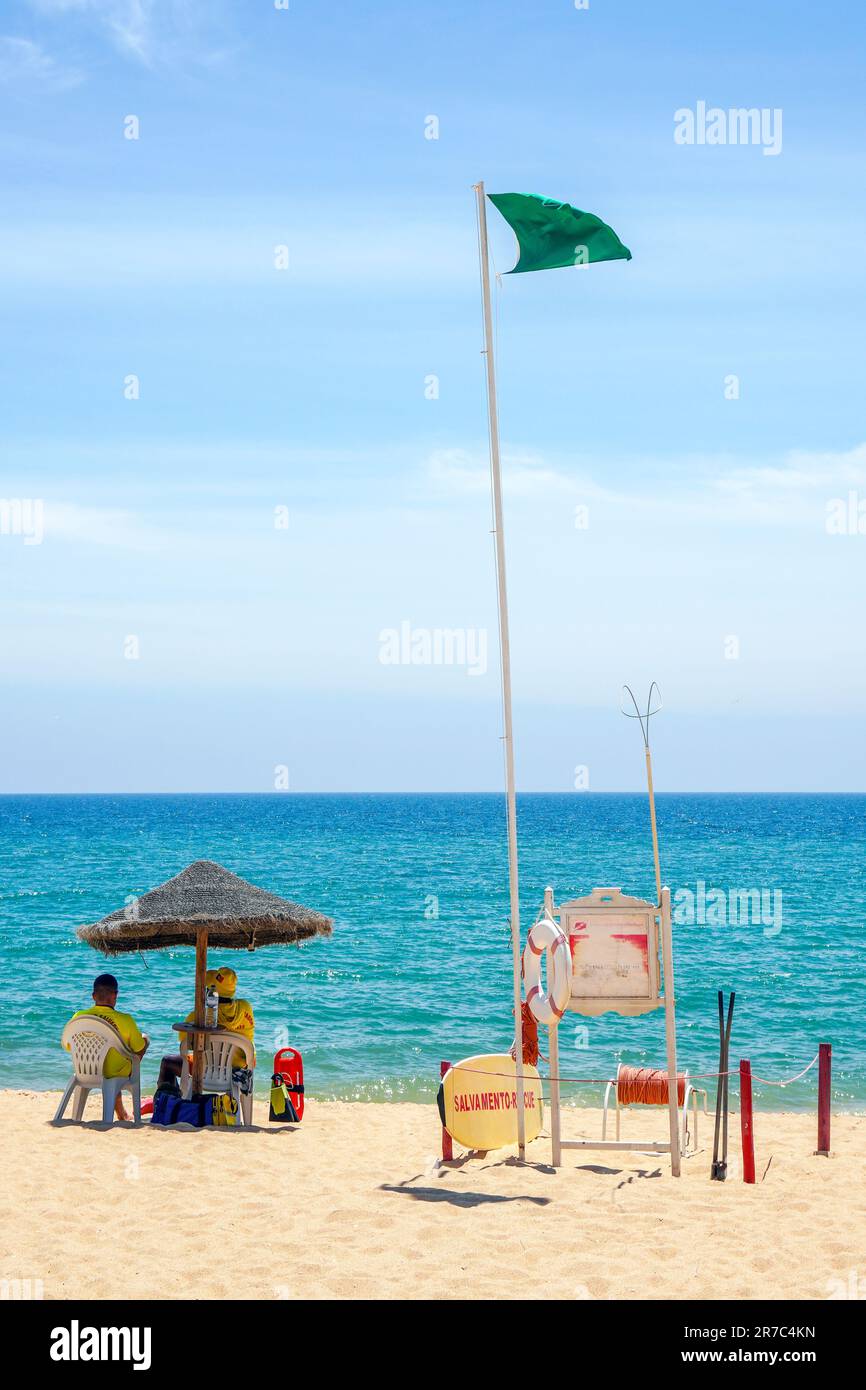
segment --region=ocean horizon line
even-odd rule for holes
[[[497,790],[355,790],[305,791],[273,790],[191,790],[175,791],[163,790],[133,791],[127,790],[67,791],[0,791],[0,800],[20,798],[109,797],[211,797],[278,798],[417,797],[505,797],[505,788]],[[672,797],[866,797],[865,788],[861,790],[804,789],[792,790],[767,789],[763,790],[683,790],[679,789],[655,790],[656,800]],[[560,789],[544,790],[517,790],[517,797],[558,797],[571,800],[613,797],[646,797],[646,787],[633,789],[568,791]]]

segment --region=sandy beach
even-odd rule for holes
[[[0,1092],[0,1121],[5,1145],[0,1278],[30,1281],[45,1299],[227,1297],[256,1299],[761,1298],[810,1300],[866,1293],[866,1116],[834,1117],[832,1157],[815,1158],[815,1114],[762,1113],[756,1116],[757,1185],[739,1182],[739,1118],[732,1116],[730,1181],[710,1183],[711,1119],[701,1124],[701,1153],[685,1162],[682,1180],[672,1180],[665,1156],[567,1151],[560,1171],[549,1170],[549,1142],[543,1137],[529,1147],[530,1166],[518,1167],[509,1149],[438,1165],[440,1131],[433,1105],[311,1103],[299,1129],[268,1126],[266,1105],[256,1102],[256,1130],[178,1131],[96,1123],[51,1125],[56,1093]],[[598,1136],[601,1112],[569,1109],[563,1115],[564,1137]],[[623,1137],[659,1137],[659,1113],[633,1110],[625,1113]]]

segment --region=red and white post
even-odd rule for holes
[[[442,1161],[452,1161],[454,1156],[453,1153],[453,1143],[452,1138],[443,1125],[442,1130]],[[440,1061],[440,1076],[442,1079],[451,1067],[452,1063],[445,1061]]]
[[[755,1168],[753,1114],[752,1081],[750,1060],[741,1060],[739,1064],[743,1176],[743,1181],[748,1184],[755,1184]]]
[[[818,1104],[818,1146],[815,1154],[822,1156],[830,1156],[831,1128],[831,1077],[832,1047],[830,1043],[821,1043],[819,1047]]]

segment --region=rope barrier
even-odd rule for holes
[[[800,1079],[818,1062],[820,1054],[816,1053],[815,1057],[812,1060],[803,1070],[793,1077],[782,1081],[775,1081],[762,1078],[754,1074],[752,1079],[766,1085],[771,1085],[778,1086],[783,1088]]]
[[[556,1076],[548,1074],[540,1078],[543,1082],[554,1081],[579,1084],[594,1085],[616,1084],[616,1077],[595,1078],[563,1075]],[[819,1059],[818,1053],[804,1069],[793,1076],[784,1080],[771,1080],[753,1074],[753,1080],[765,1085],[771,1085],[783,1088],[802,1078],[815,1066]],[[724,1072],[715,1071],[706,1073],[689,1073],[689,1081],[718,1078],[740,1074],[732,1069]],[[460,1070],[466,1074],[491,1076],[500,1080],[504,1079],[501,1072],[465,1067],[461,1066]],[[659,1073],[647,1068],[630,1068],[629,1071],[647,1073],[655,1077],[662,1075],[666,1077],[666,1073]],[[678,1080],[682,1080],[682,1074],[678,1074]]]

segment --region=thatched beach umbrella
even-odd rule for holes
[[[208,942],[224,948],[253,950],[269,944],[292,944],[319,935],[331,935],[332,924],[329,918],[255,886],[213,862],[200,859],[174,877],[97,922],[80,928],[77,934],[84,941],[109,956],[182,945],[196,946],[195,1024],[199,1029],[205,1022],[205,982]],[[203,1034],[195,1033],[193,1091],[200,1092],[204,1063]]]

